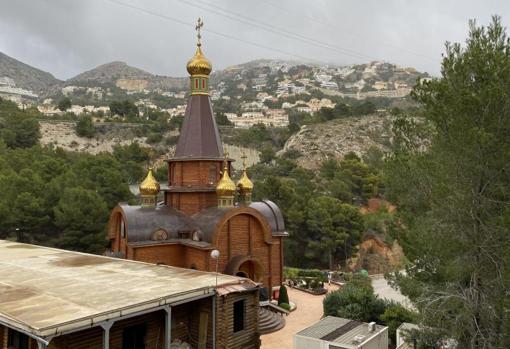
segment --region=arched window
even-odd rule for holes
[[[168,239],[168,233],[164,230],[162,229],[158,229],[152,233],[151,239],[154,241],[159,241]]]

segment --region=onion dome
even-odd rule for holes
[[[246,168],[244,168],[241,177],[238,182],[237,185],[241,194],[242,195],[251,194],[254,186],[252,181],[249,178],[247,174]]]
[[[160,185],[159,183],[154,176],[152,168],[148,168],[148,172],[146,177],[139,186],[140,194],[144,196],[152,195],[156,195],[159,193],[160,189]]]
[[[222,177],[218,183],[216,187],[216,192],[218,196],[223,197],[235,196],[236,186],[234,182],[233,182],[228,173],[228,169],[226,165],[225,165],[223,170],[223,174]]]
[[[201,48],[201,42],[197,42],[197,48],[195,54],[188,62],[186,67],[189,74],[193,76],[196,75],[209,75],[212,70],[212,65],[208,59],[203,55]]]

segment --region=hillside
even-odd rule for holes
[[[353,152],[360,156],[365,155],[370,148],[374,147],[384,152],[390,151],[391,139],[391,116],[385,115],[368,115],[366,116],[345,118],[333,120],[328,122],[303,126],[300,131],[289,138],[284,147],[279,153],[279,155],[289,151],[297,151],[300,155],[297,160],[300,165],[309,169],[315,169],[319,167],[323,160],[333,157],[339,159],[343,158],[348,152]]]
[[[138,68],[130,66],[124,62],[116,61],[101,65],[95,68],[80,74],[66,81],[66,85],[75,85],[80,86],[81,83],[85,83],[89,86],[94,83],[98,85],[111,84],[116,84],[119,88],[130,91],[136,91],[146,89],[151,90],[159,88],[161,89],[182,88],[185,84],[185,78],[177,78],[162,76],[157,76]]]
[[[6,55],[0,52],[0,86],[7,86],[20,88],[37,93],[44,91],[61,82],[51,74],[31,66]]]

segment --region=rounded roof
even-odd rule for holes
[[[194,75],[209,75],[212,70],[212,65],[210,61],[203,55],[200,44],[197,44],[197,48],[195,54],[188,62],[186,67],[189,74],[193,76]]]
[[[148,172],[146,178],[141,182],[139,186],[140,194],[143,195],[156,195],[159,193],[160,189],[160,185],[158,181],[156,179],[153,174],[153,169],[149,167]]]
[[[269,200],[264,200],[257,202],[252,202],[249,207],[253,208],[260,212],[264,216],[268,222],[271,228],[273,235],[286,235],[288,234],[285,229],[285,225],[283,215],[281,211],[277,205],[273,202]]]
[[[181,212],[175,209],[165,205],[160,205],[155,207],[147,208],[140,206],[133,206],[121,204],[120,206],[127,225],[128,241],[131,242],[151,241],[153,234],[157,229],[162,229],[166,231],[169,239],[179,238],[179,232],[191,232],[199,229],[192,219]]]
[[[223,174],[222,177],[218,183],[216,187],[216,192],[218,196],[233,196],[235,195],[236,187],[235,183],[233,182],[228,173],[228,169],[226,165],[223,170]]]
[[[249,178],[247,174],[246,169],[243,169],[243,172],[237,184],[240,190],[241,194],[248,194],[252,192],[254,187],[253,183]]]

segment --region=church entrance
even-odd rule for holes
[[[263,282],[264,270],[262,266],[258,261],[247,256],[237,256],[232,259],[227,267],[226,273],[229,274],[238,276],[248,278],[256,282]]]

